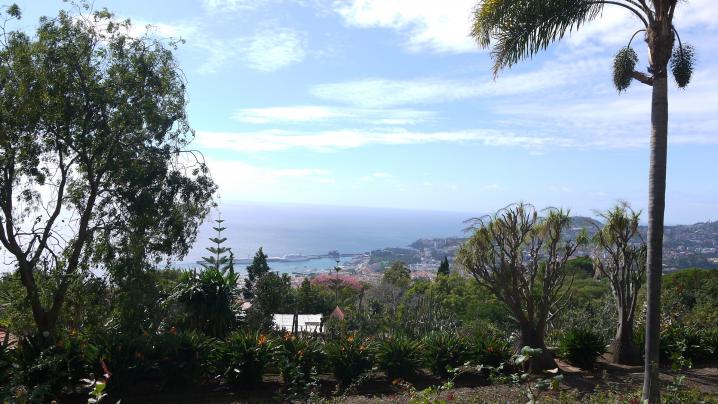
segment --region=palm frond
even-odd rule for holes
[[[475,38],[479,46],[486,48],[493,42],[492,55],[494,62],[493,72],[495,76],[504,68],[509,67],[521,60],[532,56],[547,47],[551,43],[564,37],[566,34],[597,17],[602,11],[604,4],[589,0],[484,0],[475,8],[471,36]]]

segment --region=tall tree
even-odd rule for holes
[[[682,44],[673,23],[675,11],[680,1],[674,0],[480,0],[474,12],[472,35],[481,47],[492,47],[493,71],[495,76],[503,69],[511,66],[523,59],[529,58],[569,32],[602,15],[603,9],[607,6],[622,8],[636,17],[639,28],[635,35],[642,32],[648,48],[648,72],[642,72],[635,69],[638,58],[631,46],[632,39],[628,41],[628,45],[617,53],[614,63],[614,83],[619,92],[625,90],[634,79],[652,87],[648,210],[647,295],[646,347],[643,398],[651,402],[659,402],[660,394],[658,378],[659,364],[660,301],[666,174],[668,122],[668,75],[669,67],[679,87],[683,88],[689,83],[693,70],[694,54],[692,46]],[[678,47],[674,46],[674,40],[678,36]]]
[[[246,300],[252,300],[256,295],[255,291],[256,287],[256,284],[261,277],[270,271],[267,261],[268,256],[263,252],[263,248],[261,246],[256,253],[251,264],[246,267],[247,271],[247,276],[245,279],[245,286],[243,291],[243,295]]]
[[[564,241],[565,230],[570,226],[570,219],[566,211],[551,209],[545,217],[540,217],[532,205],[519,203],[500,210],[490,218],[479,219],[473,235],[459,250],[455,262],[463,266],[484,287],[491,292],[510,309],[520,328],[519,348],[526,346],[542,349],[542,356],[531,359],[530,367],[532,371],[555,368],[556,364],[546,348],[544,340],[547,323],[562,309],[571,286],[565,283],[570,274],[565,264],[579,245],[585,241],[585,236],[582,232],[577,241]]]
[[[407,266],[403,261],[395,261],[390,268],[385,271],[383,275],[383,281],[400,288],[404,289],[408,288],[411,281],[410,270]]]
[[[42,17],[34,36],[0,27],[0,242],[12,257],[26,292],[38,333],[52,338],[70,284],[78,273],[95,265],[106,265],[118,256],[132,257],[132,265],[139,268],[151,258],[185,255],[194,240],[199,222],[206,214],[215,187],[203,162],[187,148],[193,133],[187,122],[184,76],[177,65],[171,47],[153,37],[129,35],[129,22],[117,23],[110,12],[103,10],[88,15],[61,11],[56,18]],[[44,291],[35,279],[40,270],[57,277]],[[19,19],[21,12],[14,6],[7,9],[6,15]]]
[[[618,327],[612,347],[613,359],[614,363],[632,364],[640,360],[640,352],[633,341],[633,329],[636,305],[640,288],[645,276],[646,254],[646,246],[638,229],[640,212],[634,212],[627,204],[623,203],[599,215],[605,221],[603,227],[598,230],[594,236],[596,251],[594,255],[594,265],[598,273],[609,280],[616,306],[618,317]]]
[[[437,271],[437,275],[449,275],[450,271],[450,265],[449,267],[448,257],[445,257],[441,262],[441,263]]]
[[[211,255],[206,257],[202,257],[203,261],[201,264],[205,269],[213,268],[223,273],[232,272],[230,275],[233,275],[233,255],[231,249],[222,245],[227,241],[227,237],[222,237],[222,232],[227,229],[221,225],[224,221],[221,217],[215,220],[216,224],[217,225],[211,228],[216,231],[216,236],[209,238],[209,240],[215,245],[205,248]]]

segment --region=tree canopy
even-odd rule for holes
[[[0,221],[0,243],[12,256],[26,290],[39,331],[47,336],[53,332],[68,288],[77,273],[93,264],[113,268],[141,268],[146,262],[172,256],[179,257],[187,253],[194,240],[199,222],[206,215],[215,187],[200,156],[190,152],[188,147],[193,135],[186,116],[185,80],[173,56],[172,45],[147,36],[135,37],[129,35],[129,22],[117,23],[110,12],[103,10],[87,15],[73,15],[62,10],[56,18],[42,18],[33,37],[21,31],[4,31],[0,37]],[[40,291],[36,278],[39,271],[53,274],[57,280],[51,291]],[[19,17],[19,11],[9,14]]]

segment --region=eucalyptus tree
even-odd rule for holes
[[[597,274],[607,278],[613,295],[618,316],[618,324],[616,334],[612,346],[613,361],[617,363],[632,364],[640,360],[640,353],[633,340],[633,331],[638,294],[645,277],[646,265],[646,245],[639,231],[639,222],[640,212],[634,212],[626,203],[622,203],[599,215],[604,221],[603,226],[595,233],[593,240],[596,247],[593,259]]]
[[[496,298],[507,306],[518,324],[520,332],[519,349],[525,346],[542,349],[542,354],[530,360],[530,366],[532,371],[555,368],[556,364],[547,349],[544,342],[547,324],[565,306],[573,279],[566,264],[578,247],[586,242],[586,235],[582,231],[576,240],[567,240],[565,232],[570,225],[571,220],[567,212],[556,209],[548,209],[545,217],[541,217],[532,205],[519,203],[500,210],[490,217],[478,219],[473,235],[459,249],[455,261],[473,275],[479,284],[494,294]]]
[[[173,45],[147,36],[130,36],[129,22],[120,23],[106,10],[92,12],[87,4],[81,3],[77,12],[62,11],[54,18],[42,17],[34,35],[18,30],[7,30],[9,19],[0,29],[0,242],[21,278],[38,332],[52,339],[70,283],[87,269],[119,262],[142,269],[147,261],[186,254],[191,246],[200,220],[207,214],[215,186],[203,161],[188,148],[193,133],[187,121],[184,77],[173,56]],[[20,10],[14,5],[5,10],[6,17],[20,18]],[[57,281],[43,284],[36,282],[41,273],[52,277]]]
[[[601,16],[605,7],[620,7],[635,17],[639,30],[627,41],[628,45],[618,51],[614,61],[613,76],[614,85],[619,92],[626,90],[634,79],[652,87],[648,210],[647,297],[646,345],[644,386],[643,397],[654,403],[660,400],[658,377],[659,366],[660,298],[662,267],[662,248],[665,202],[668,120],[668,73],[670,69],[679,88],[686,88],[691,78],[694,62],[694,51],[691,46],[682,44],[673,23],[676,9],[682,1],[676,0],[481,0],[475,9],[471,35],[475,38],[480,47],[492,47],[493,69],[494,75],[524,59],[529,58],[573,30]],[[638,58],[631,45],[633,38],[641,32],[648,47],[648,68],[645,73],[636,69]]]

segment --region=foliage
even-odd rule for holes
[[[264,275],[270,273],[270,269],[267,262],[268,256],[263,252],[263,248],[261,246],[256,253],[251,264],[246,267],[247,271],[247,276],[245,279],[245,286],[243,290],[243,296],[247,301],[252,299],[257,295],[255,283]]]
[[[473,28],[471,34],[481,47],[489,47],[493,41],[492,53],[494,75],[504,68],[509,67],[547,47],[550,43],[561,38],[568,32],[596,18],[603,8],[602,4],[589,1],[564,0],[516,2],[510,0],[482,1],[474,12]]]
[[[437,270],[437,275],[449,275],[450,271],[450,267],[448,259],[448,257],[444,257],[438,269]]]
[[[216,236],[209,239],[215,246],[207,247],[206,249],[211,255],[202,258],[203,262],[200,264],[206,269],[212,268],[222,272],[223,274],[228,273],[229,276],[234,276],[234,269],[233,256],[231,248],[222,246],[227,241],[227,237],[222,237],[222,231],[227,229],[221,225],[225,221],[221,218],[215,219],[216,225],[212,229],[217,232]]]
[[[571,363],[578,366],[583,369],[592,369],[594,364],[599,356],[604,353],[606,344],[601,336],[591,331],[584,329],[573,328],[565,331],[560,341],[559,350],[562,356]]]
[[[560,311],[565,300],[569,294],[570,283],[565,282],[570,275],[566,268],[566,263],[580,245],[586,242],[585,232],[580,233],[576,241],[566,241],[563,234],[570,224],[569,214],[561,210],[549,209],[545,217],[540,217],[533,206],[523,203],[518,203],[505,208],[488,218],[478,219],[473,235],[459,250],[455,262],[465,268],[484,287],[491,292],[508,307],[519,325],[522,340],[520,344],[545,348],[544,338],[548,322]],[[532,366],[538,369],[556,367],[548,352],[544,352],[543,356],[532,360]]]
[[[277,347],[275,341],[271,338],[261,333],[234,332],[226,337],[224,341],[220,342],[218,353],[220,366],[220,370],[224,375],[232,384],[243,385],[250,385],[256,383],[261,383],[263,374],[266,367],[275,356]]]
[[[279,313],[293,313],[295,308],[295,295],[291,286],[291,278],[286,274],[279,275],[275,273],[271,272],[263,275],[257,280],[255,287],[255,297],[247,314],[246,321],[249,329],[267,331],[272,328],[272,314]]]
[[[105,328],[112,313],[113,304],[117,303],[114,298],[111,287],[104,279],[89,273],[76,274],[69,283],[64,304],[58,316],[57,323],[62,327],[57,331],[61,338],[72,332],[80,330],[84,333],[89,334],[99,332]],[[15,335],[31,335],[36,334],[37,328],[33,317],[26,290],[22,285],[19,272],[0,274],[0,325],[9,328]],[[49,291],[56,282],[52,274],[38,273],[35,279],[40,291]],[[51,298],[48,294],[42,293],[43,300]]]
[[[357,380],[372,369],[371,340],[352,334],[337,338],[326,343],[325,350],[328,363],[335,377],[342,386],[348,386]]]
[[[324,358],[322,347],[322,342],[317,337],[310,335],[295,335],[287,333],[279,340],[279,348],[275,359],[280,371],[288,397],[297,399],[309,395],[316,386],[317,382],[317,376]]]
[[[640,288],[645,278],[647,247],[639,231],[640,212],[634,212],[627,203],[622,203],[599,215],[604,221],[604,225],[595,233],[593,240],[596,246],[596,252],[594,256],[594,265],[600,275],[606,277],[611,288],[618,317],[618,329],[613,344],[613,362],[631,364],[639,361],[638,349],[633,345],[633,331],[636,307]]]
[[[157,367],[159,380],[161,380],[162,386],[176,387],[192,385],[198,381],[207,367],[207,363],[214,345],[214,341],[204,335],[191,331],[171,332],[155,335],[152,339],[153,347],[151,359]]]
[[[11,348],[4,348],[4,353],[12,363],[12,368],[6,376],[10,383],[1,385],[0,389],[11,388],[16,400],[23,401],[18,394],[31,403],[39,403],[58,398],[62,394],[67,394],[73,391],[80,378],[88,373],[89,366],[83,355],[82,343],[76,338],[68,338],[46,348],[43,338],[37,337],[25,337],[18,341],[17,347]]]
[[[618,51],[614,59],[613,72],[613,80],[615,88],[620,92],[625,91],[630,85],[633,79],[633,72],[638,61],[638,57],[635,51],[630,46],[626,46]]]
[[[680,44],[674,50],[670,62],[671,71],[676,82],[679,88],[684,88],[689,84],[694,70],[695,60],[695,50],[693,46]]]
[[[400,288],[405,289],[409,286],[411,279],[410,275],[410,271],[408,267],[403,261],[397,261],[392,264],[390,268],[385,271],[382,278],[382,281]]]
[[[436,332],[427,335],[423,341],[423,351],[425,358],[425,362],[433,373],[445,378],[451,374],[451,370],[457,368],[465,363],[469,359],[470,353],[470,348],[467,341],[463,337],[459,336],[454,333],[442,332]]]
[[[422,362],[421,351],[422,345],[420,341],[415,340],[402,336],[392,336],[383,339],[377,343],[376,350],[376,361],[380,369],[385,371],[390,380],[397,379],[405,379],[414,376],[419,369]]]
[[[0,179],[3,230],[0,235],[3,245],[22,274],[38,332],[51,337],[58,328],[57,322],[70,284],[84,268],[110,263],[120,257],[129,257],[137,263],[186,254],[191,246],[200,220],[207,212],[215,187],[204,164],[198,159],[183,159],[193,135],[187,121],[184,77],[176,63],[172,51],[161,42],[146,36],[132,36],[127,33],[129,23],[116,23],[111,13],[104,10],[81,16],[62,11],[56,18],[42,18],[32,38],[23,29],[5,32],[0,53],[0,80],[4,83],[0,98]],[[34,281],[40,272],[50,275],[55,281],[43,284]],[[56,234],[74,235],[66,240]]]
[[[471,354],[471,359],[481,365],[495,367],[509,360],[512,354],[513,349],[509,340],[495,333],[483,333],[470,340],[473,351]]]
[[[169,299],[169,303],[177,302],[183,308],[182,316],[179,320],[179,325],[187,329],[196,330],[212,337],[224,337],[236,323],[237,317],[234,303],[236,292],[237,275],[229,273],[225,274],[217,268],[208,268],[199,272],[193,271],[186,272],[173,294]]]

